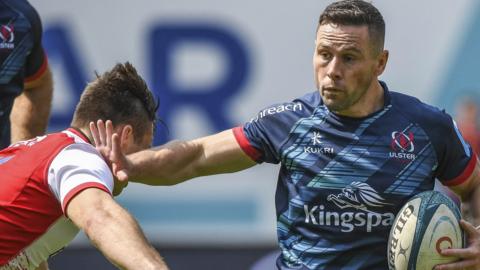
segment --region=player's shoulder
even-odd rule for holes
[[[293,101],[295,101],[303,104],[312,111],[321,104],[322,100],[318,90],[315,90],[315,91],[307,93],[301,97],[298,98]]]
[[[68,129],[58,132],[52,133],[39,137],[37,137],[36,141],[43,144],[58,145],[68,145],[78,143],[84,143],[84,139],[77,134]]]
[[[88,139],[84,135],[77,131],[72,129],[68,129],[63,131],[40,136],[27,140],[18,142],[8,147],[7,149],[12,148],[12,149],[29,150],[28,153],[37,153],[39,152],[47,154],[48,153],[54,153],[70,145],[79,145],[87,149],[94,148],[89,142],[88,144]]]
[[[52,152],[55,161],[54,163],[58,165],[73,164],[76,166],[96,167],[98,165],[103,168],[103,167],[107,166],[102,156],[92,144],[88,140],[83,133],[74,129],[70,128],[59,133],[52,134],[52,141],[54,141],[54,148],[58,149]]]
[[[435,129],[450,126],[452,121],[451,116],[443,110],[435,106],[426,103],[415,97],[394,91],[390,91],[391,101],[392,107],[397,113],[402,115],[407,118],[412,122],[417,123],[422,126],[426,126],[430,129],[431,128]]]
[[[32,17],[38,16],[38,12],[36,10],[28,1],[24,0],[0,0],[0,3],[7,7],[11,7],[13,9],[17,12],[21,13],[30,19]]]
[[[27,19],[30,24],[31,28],[35,31],[41,31],[41,20],[39,15],[37,11],[28,1],[24,0],[0,0],[0,3],[4,4],[3,5],[3,6],[8,7],[16,13],[20,13],[23,17]]]
[[[277,103],[268,106],[260,110],[257,115],[250,120],[250,122],[274,120],[286,120],[290,119],[293,120],[311,115],[315,108],[320,104],[321,100],[320,96],[317,90],[313,92],[309,93],[302,96],[289,101]]]

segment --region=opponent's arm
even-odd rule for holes
[[[28,139],[44,134],[47,127],[51,106],[53,91],[53,82],[51,73],[48,66],[46,70],[39,78],[34,81],[25,83],[24,90],[15,100],[12,109],[10,116],[11,126],[11,143]]]
[[[163,270],[168,269],[160,256],[157,252],[146,240],[138,224],[130,214],[114,201],[108,193],[96,188],[89,188],[82,191],[70,200],[65,211],[69,218],[80,228],[84,231],[94,245],[114,264],[122,269],[137,269],[146,270],[150,269]]]
[[[128,156],[130,164],[130,180],[152,185],[172,185],[195,177],[216,174],[236,172],[250,167],[256,164],[243,151],[238,144],[231,129],[209,136],[189,141],[173,141],[155,149],[138,152]]]
[[[109,160],[113,163],[113,172],[119,180],[128,180],[153,185],[173,185],[195,177],[215,174],[235,172],[248,168],[256,164],[253,160],[246,155],[237,142],[232,130],[228,130],[209,136],[189,141],[174,141],[153,149],[141,151],[125,157],[119,148],[120,140],[118,135],[113,133],[113,127],[111,121],[107,121],[105,125],[100,119],[96,125],[90,122],[90,127],[97,149]]]

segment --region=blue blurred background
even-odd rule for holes
[[[330,1],[180,0],[173,1],[147,0],[128,1],[124,0],[30,0],[42,17],[44,30],[44,46],[48,54],[55,80],[54,105],[49,130],[54,131],[68,127],[76,103],[86,83],[93,78],[94,71],[102,72],[119,62],[130,61],[136,66],[160,101],[159,117],[167,124],[158,126],[155,145],[174,139],[192,139],[238,125],[254,117],[261,108],[277,102],[288,101],[314,89],[312,65],[313,47],[318,16]],[[132,183],[117,200],[137,217],[147,236],[158,248],[173,269],[249,269],[253,262],[276,248],[274,199],[277,171],[277,166],[262,165],[241,173],[196,179],[173,187],[150,187]],[[390,59],[382,79],[386,81],[391,89],[412,95],[442,108],[463,119],[463,101],[467,100],[477,104],[480,93],[480,2],[475,0],[422,0],[387,1],[373,0],[384,16],[387,26],[386,47],[390,52]],[[51,259],[51,269],[114,269],[92,247],[84,235],[79,235],[67,249]],[[469,126],[478,124],[478,118],[467,117],[460,124]]]

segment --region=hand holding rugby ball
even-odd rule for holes
[[[447,263],[458,260],[459,258],[443,256],[440,253],[442,249],[453,248],[463,248],[465,244],[464,233],[459,224],[461,217],[460,211],[457,205],[448,197],[437,191],[427,191],[419,194],[410,199],[402,208],[399,212],[391,228],[388,245],[388,262],[390,270],[431,270],[435,265]]]

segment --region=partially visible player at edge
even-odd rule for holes
[[[147,241],[137,222],[129,213],[114,201],[112,195],[118,194],[125,183],[115,181],[107,163],[91,143],[92,139],[88,125],[90,121],[100,118],[113,120],[115,130],[109,121],[109,128],[120,133],[119,147],[126,153],[133,153],[152,146],[153,128],[157,108],[153,96],[142,79],[130,63],[117,65],[87,85],[76,108],[70,128],[63,131],[16,143],[0,151],[0,171],[2,186],[0,190],[0,270],[14,270],[49,269],[46,262],[49,256],[59,251],[73,239],[80,229],[84,231],[94,246],[98,248],[111,262],[121,269],[166,270],[167,267],[158,253]]]
[[[125,157],[117,146],[119,138],[113,134],[113,149],[97,140],[97,147],[106,153],[116,167],[114,172],[117,177],[151,185],[173,185],[198,176],[235,172],[263,162],[281,163],[276,194],[277,230],[279,245],[282,251],[276,263],[278,269],[388,269],[387,256],[387,244],[389,231],[395,216],[406,200],[423,191],[432,190],[436,178],[478,209],[480,170],[477,157],[468,144],[464,142],[452,119],[448,114],[413,97],[389,90],[386,83],[378,80],[386,66],[389,53],[384,47],[385,23],[379,11],[370,3],[358,0],[346,0],[330,4],[320,16],[317,31],[313,58],[314,76],[318,90],[290,102],[273,105],[242,126],[190,141],[174,141],[155,149],[142,151]],[[436,266],[435,270],[480,268],[480,235],[470,223],[462,221],[461,225],[469,237],[468,248],[443,250],[443,255],[460,257],[462,261]]]
[[[25,0],[0,0],[0,57],[0,149],[7,147],[11,143],[45,134],[50,113],[53,90],[53,83],[46,55],[42,46],[42,25],[41,20],[35,9]]]

